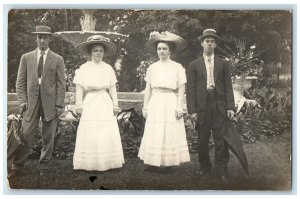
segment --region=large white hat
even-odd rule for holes
[[[116,53],[116,45],[107,38],[101,35],[93,35],[89,37],[88,37],[87,41],[83,42],[79,44],[75,47],[77,51],[78,51],[82,54],[88,57],[91,57],[91,52],[89,52],[88,46],[94,44],[102,44],[105,48],[104,56],[108,56],[112,55]]]
[[[165,31],[165,32],[158,33],[160,32],[154,32],[150,33],[150,37],[147,43],[145,44],[151,48],[156,49],[157,47],[157,43],[161,41],[169,42],[174,44],[175,46],[175,47],[174,51],[178,52],[186,47],[186,41],[181,37],[175,34]]]

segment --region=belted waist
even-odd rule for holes
[[[209,88],[208,90],[207,88],[207,93],[210,94],[215,94],[216,93],[216,89],[214,88]]]
[[[153,88],[152,92],[154,93],[158,92],[156,93],[175,93],[175,90],[174,89],[166,88]]]
[[[90,88],[86,90],[88,91],[86,92],[101,92],[106,91],[106,88],[98,88],[100,89],[92,88],[93,89]]]
[[[208,88],[207,91],[207,100],[210,101],[215,101],[216,99],[216,89],[214,88]]]

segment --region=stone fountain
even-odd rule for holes
[[[95,29],[97,21],[97,20],[93,15],[96,11],[97,10],[89,9],[84,9],[83,11],[82,9],[83,16],[81,16],[80,21],[82,31],[70,31],[54,32],[53,36],[62,38],[64,40],[69,43],[70,43],[74,46],[84,41],[86,41],[89,36],[97,34],[109,38],[111,42],[112,41],[116,42],[122,38],[126,37],[127,36],[116,32],[104,31],[96,31]]]
[[[71,44],[75,47],[78,44],[87,40],[88,37],[92,35],[101,35],[110,39],[110,41],[117,42],[128,36],[116,32],[104,31],[97,31],[95,30],[97,19],[92,15],[97,11],[92,9],[82,9],[83,16],[79,19],[80,21],[82,31],[69,31],[55,32],[53,36],[58,37]],[[141,110],[143,103],[143,93],[120,92],[118,92],[119,105],[121,109],[125,109],[133,107],[136,107],[137,110]],[[68,104],[66,107],[72,110],[75,107],[69,104],[74,104],[74,92],[66,92],[66,98],[65,103]],[[67,117],[66,115],[66,120],[72,118],[69,113]],[[118,43],[115,44],[118,45]]]

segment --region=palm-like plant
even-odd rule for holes
[[[256,52],[256,43],[250,46],[248,41],[243,37],[237,38],[231,36],[224,39],[225,42],[218,46],[218,50],[221,52],[221,56],[226,59],[230,63],[233,80],[234,83],[245,78],[247,76],[254,76],[259,77],[262,75],[262,71],[264,62],[258,57],[267,49]]]

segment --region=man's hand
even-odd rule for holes
[[[57,107],[56,105],[56,116],[59,117],[64,111],[65,110],[61,107]]]
[[[235,116],[235,114],[233,110],[227,110],[227,116],[231,121]]]
[[[197,122],[197,113],[192,113],[190,116],[190,117],[193,122]]]
[[[23,112],[27,110],[28,108],[28,103],[23,103],[19,106],[21,107],[21,112]]]

